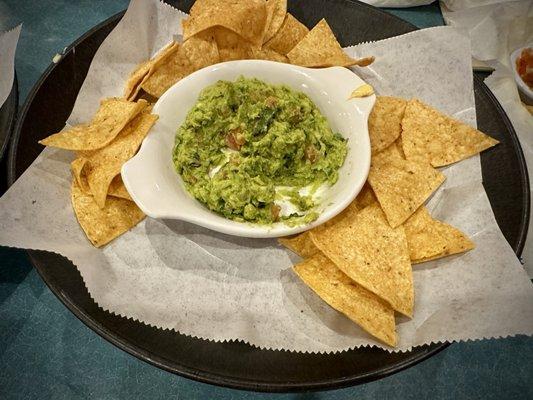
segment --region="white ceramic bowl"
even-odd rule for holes
[[[510,57],[511,65],[513,73],[518,89],[521,94],[522,101],[529,105],[533,105],[533,90],[528,87],[528,86],[522,79],[518,73],[516,66],[516,61],[520,56],[523,49],[529,48],[533,48],[533,44],[528,44],[530,45],[515,50]]]
[[[184,220],[213,230],[233,235],[257,238],[277,237],[298,233],[323,223],[341,212],[358,194],[367,178],[370,165],[370,146],[367,123],[368,117],[375,101],[375,96],[347,100],[352,91],[365,82],[347,68],[336,67],[321,69],[312,69],[268,61],[256,60],[226,62],[207,67],[194,73],[177,83],[164,93],[154,106],[153,111],[159,118],[136,155],[122,167],[122,179],[133,200],[148,216],[155,218]],[[242,75],[249,78],[254,77],[271,84],[284,84],[309,96],[328,120],[333,130],[348,138],[348,151],[346,160],[340,171],[338,182],[326,191],[319,218],[308,225],[290,227],[282,223],[277,223],[270,226],[237,222],[223,217],[209,210],[187,192],[179,175],[174,169],[172,154],[176,132],[195,103],[202,89],[220,80],[234,80]]]

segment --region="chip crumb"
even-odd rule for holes
[[[356,98],[368,97],[374,94],[374,88],[369,84],[363,84],[357,88],[353,91],[348,99],[348,100]]]

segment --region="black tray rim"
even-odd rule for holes
[[[522,253],[527,239],[530,217],[531,219],[531,198],[530,179],[524,153],[522,147],[515,130],[507,114],[498,100],[481,78],[474,72],[474,85],[477,81],[481,88],[496,107],[501,116],[506,127],[509,130],[513,145],[516,149],[518,158],[519,168],[522,173],[521,178],[524,189],[522,192],[524,203],[524,211],[522,215],[523,223],[520,229],[518,242],[513,250],[521,262]]]
[[[404,370],[421,362],[440,352],[453,343],[438,343],[427,346],[427,350],[395,365],[361,375],[340,378],[335,380],[319,381],[308,383],[275,383],[246,381],[226,376],[204,372],[181,365],[172,367],[161,356],[154,357],[150,351],[131,344],[116,333],[102,327],[88,314],[69,299],[60,288],[53,285],[41,269],[39,260],[36,258],[37,252],[30,250],[26,250],[30,260],[40,276],[48,287],[61,302],[83,323],[101,337],[127,353],[147,363],[171,373],[203,383],[235,389],[263,392],[299,392],[337,389],[360,384],[380,379]],[[519,241],[514,252],[520,257],[526,240],[530,213],[530,193],[528,172],[522,148],[515,131],[507,115],[498,101],[480,78],[474,73],[474,81],[493,102],[497,108],[509,132],[517,152],[524,188],[524,222],[519,234]],[[48,77],[57,64],[51,63],[31,89],[16,120],[8,151],[8,188],[16,181],[16,161],[17,149],[23,122],[37,92]],[[68,46],[62,54],[66,55],[95,32],[124,16],[125,10],[117,13],[91,28]],[[409,26],[414,30],[419,30],[416,26],[396,16],[385,11],[356,0],[347,1],[391,17]],[[248,344],[251,348],[255,346]]]
[[[8,121],[6,126],[7,132],[4,142],[0,146],[0,162],[5,158],[3,157],[8,157],[11,137],[14,131],[14,127],[17,120],[18,113],[19,99],[19,92],[17,75],[15,70],[14,77],[12,87],[10,92],[5,102],[0,108],[0,112],[9,114],[7,121]]]

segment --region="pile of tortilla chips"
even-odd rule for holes
[[[445,223],[432,218],[424,204],[446,177],[434,167],[444,166],[467,158],[495,145],[497,141],[477,130],[447,116],[419,101],[388,97],[378,97],[369,119],[369,130],[372,152],[372,161],[367,183],[353,202],[340,214],[325,224],[294,237],[279,239],[281,243],[302,257],[304,261],[294,266],[294,271],[305,283],[333,308],[344,314],[372,335],[391,346],[397,344],[394,313],[398,312],[411,318],[415,307],[411,265],[474,249],[474,244],[464,233]]]
[[[156,56],[138,65],[126,80],[123,98],[111,98],[102,100],[100,107],[90,123],[72,127],[43,139],[40,144],[75,151],[78,157],[71,164],[73,176],[72,201],[77,218],[92,244],[98,247],[104,245],[136,224],[145,217],[132,201],[121,180],[120,171],[123,164],[135,154],[157,117],[150,113],[152,103],[177,81],[197,70],[223,61],[243,59],[262,59],[286,62],[312,67],[360,65],[364,66],[374,61],[372,57],[356,60],[352,59],[345,54],[325,20],[321,21],[310,31],[287,11],[287,0],[197,0],[191,9],[189,18],[183,22],[183,44],[172,41],[158,52]]]
[[[197,0],[190,11],[190,17],[183,22],[183,43],[172,42],[160,51],[155,57],[140,64],[131,74],[125,85],[124,97],[130,101],[139,97],[149,99],[158,98],[175,83],[189,74],[204,67],[224,61],[248,59],[263,59],[311,67],[348,66],[356,65],[365,66],[373,62],[374,58],[352,59],[342,49],[326,21],[322,19],[311,31],[287,11],[287,0]]]
[[[75,126],[52,135],[40,141],[43,145],[76,151],[77,157],[71,164],[73,179],[71,191],[71,199],[75,213],[80,224],[92,244],[98,247],[103,245],[130,229],[143,219],[144,215],[131,199],[123,184],[120,174],[121,166],[136,153],[142,141],[158,117],[150,113],[151,108],[145,100],[135,102],[120,98],[109,98],[101,101],[100,107],[90,123]]]

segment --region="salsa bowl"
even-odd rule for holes
[[[155,104],[152,112],[159,115],[159,119],[143,142],[137,154],[123,165],[121,173],[125,185],[133,200],[147,216],[154,218],[182,220],[227,234],[255,238],[267,238],[291,235],[313,228],[334,217],[347,207],[360,191],[367,179],[371,158],[371,152],[368,131],[368,118],[375,101],[375,96],[349,99],[351,92],[366,83],[349,69],[340,67],[313,69],[269,61],[257,60],[245,60],[220,63],[197,71],[178,82],[165,92]],[[265,225],[234,221],[211,211],[189,194],[180,176],[175,169],[172,157],[176,133],[203,89],[221,80],[235,81],[240,76],[259,79],[269,84],[283,84],[308,96],[327,119],[333,131],[338,132],[347,140],[348,151],[345,161],[339,172],[338,181],[323,192],[321,201],[316,210],[319,214],[317,219],[305,225],[289,226],[282,222]]]

